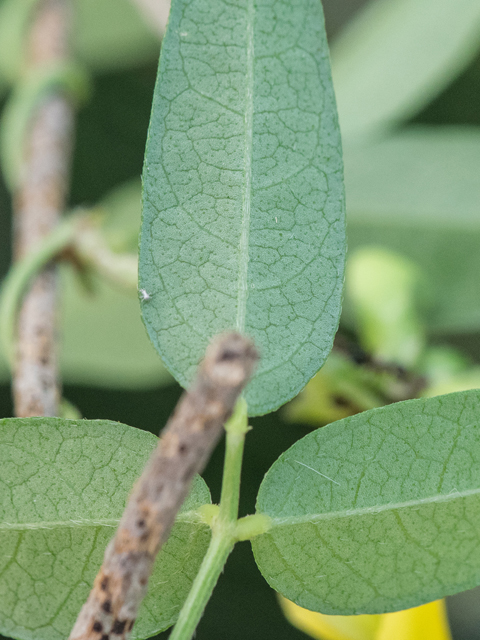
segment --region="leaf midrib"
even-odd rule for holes
[[[238,283],[236,329],[243,334],[245,328],[246,306],[248,294],[248,285],[247,280],[249,256],[249,233],[251,209],[251,189],[253,134],[253,70],[254,48],[254,35],[253,31],[254,21],[254,0],[248,0],[247,17],[248,26],[247,31],[247,63],[246,86],[245,129],[244,154],[244,162],[245,174],[242,205],[242,223],[240,241],[239,270]]]
[[[291,516],[283,518],[278,518],[271,516],[271,520],[272,528],[303,524],[309,523],[314,524],[321,521],[338,519],[355,516],[370,515],[376,515],[384,512],[431,504],[448,502],[455,499],[463,498],[467,498],[471,496],[480,495],[480,488],[477,488],[449,494],[440,494],[421,499],[394,503],[390,503],[383,505],[341,510],[341,511],[330,512],[319,514],[309,514],[301,516]]]
[[[93,527],[117,527],[121,518],[101,518],[99,519],[87,519],[52,521],[46,521],[26,523],[16,523],[0,522],[0,531],[16,531],[39,530],[48,530],[60,528]],[[188,511],[177,515],[175,522],[198,524],[203,524],[201,517],[197,511]]]

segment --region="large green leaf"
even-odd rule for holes
[[[144,206],[140,256],[140,285],[150,297],[142,303],[143,316],[150,336],[168,368],[184,386],[189,382],[211,336],[226,329],[237,329],[252,336],[261,351],[261,364],[246,393],[251,415],[268,412],[294,396],[321,366],[329,352],[338,321],[343,275],[345,243],[343,212],[344,206],[341,149],[320,0],[275,0],[267,4],[253,0],[226,1],[175,0],[161,54],[159,78],[155,92],[144,170]]]
[[[258,493],[257,510],[272,517],[272,530],[252,541],[256,562],[271,586],[296,603],[309,609],[332,614],[378,613],[409,608],[480,584],[480,391],[476,390],[424,400],[412,400],[369,411],[340,421],[309,434],[284,453],[268,472]]]
[[[436,331],[471,331],[480,328],[480,251],[480,218],[479,214],[480,190],[480,129],[470,127],[423,128],[414,127],[387,139],[358,148],[346,146],[344,156],[348,212],[349,250],[364,245],[379,245],[408,256],[422,268],[432,287],[432,303],[426,318],[429,329]]]
[[[386,129],[414,115],[442,90],[471,60],[480,46],[480,3],[476,0],[371,0],[366,6],[343,31],[332,47],[332,67],[341,127],[344,140],[381,133]]]
[[[67,637],[79,611],[88,594],[101,563],[106,545],[112,537],[132,486],[157,442],[153,435],[121,424],[107,421],[74,421],[51,418],[0,420],[0,597],[0,632],[7,636],[29,640],[62,640]],[[202,479],[197,478],[189,497],[183,507],[166,545],[157,559],[148,592],[133,631],[133,638],[148,638],[173,623],[186,596],[209,542],[209,528],[200,523],[194,510],[210,501],[209,491]]]

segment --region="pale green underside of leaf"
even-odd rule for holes
[[[477,0],[371,0],[342,32],[332,46],[332,68],[342,134],[344,141],[381,134],[394,125],[413,116],[453,80],[473,57],[479,48],[480,4]]]
[[[70,421],[52,418],[0,420],[0,632],[6,636],[28,640],[62,640],[67,638],[79,611],[86,599],[102,561],[105,548],[114,533],[132,487],[158,440],[154,435],[121,424],[107,421]],[[132,634],[133,638],[148,638],[174,623],[209,543],[209,529],[200,523],[193,512],[201,505],[210,502],[210,494],[203,480],[198,477],[166,544],[156,561],[148,592]]]
[[[268,472],[260,488],[257,504],[258,512],[268,514],[273,520],[272,531],[251,541],[257,563],[272,587],[301,606],[328,614],[378,613],[407,608],[473,587],[480,583],[480,391],[476,390],[424,400],[412,400],[369,411],[337,422],[309,434],[284,453]]]
[[[155,91],[144,170],[144,204],[140,256],[140,286],[151,296],[141,306],[148,333],[168,368],[183,385],[188,385],[212,335],[235,328],[252,336],[261,352],[261,364],[246,393],[250,414],[260,414],[272,410],[296,395],[323,363],[330,350],[339,315],[345,252],[343,179],[340,142],[320,0],[275,0],[268,4],[246,0],[229,3],[218,0],[175,0],[162,50],[158,82]]]
[[[479,212],[480,192],[480,129],[472,127],[414,127],[384,140],[359,147],[346,147],[344,152],[349,248],[352,253],[357,247],[367,245],[380,245],[412,258],[423,270],[432,289],[432,303],[426,318],[429,329],[435,331],[471,331],[480,329],[480,219]],[[345,312],[349,311],[347,298]]]

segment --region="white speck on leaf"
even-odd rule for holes
[[[147,301],[151,299],[151,297],[147,292],[145,289],[140,289],[139,292],[140,296],[143,301]]]

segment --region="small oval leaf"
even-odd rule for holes
[[[102,561],[105,548],[114,533],[130,491],[158,440],[153,434],[109,421],[76,421],[50,418],[0,420],[0,587],[0,632],[6,636],[29,640],[62,640],[68,636],[80,609],[87,597]],[[208,546],[210,537],[209,528],[200,522],[194,511],[200,506],[211,501],[207,485],[198,477],[178,517],[168,542],[158,556],[145,599],[132,634],[132,638],[148,638],[174,623]]]
[[[211,336],[231,328],[252,335],[262,355],[261,365],[246,392],[250,415],[271,411],[297,394],[323,363],[330,350],[339,319],[345,250],[343,173],[340,139],[320,0],[277,0],[267,3],[245,0],[229,3],[218,0],[174,0],[162,51],[144,164],[144,204],[140,251],[140,287],[150,295],[141,305],[149,336],[167,366],[184,387],[189,383]]]
[[[413,607],[438,598],[474,587],[480,583],[480,391],[476,390],[424,400],[412,400],[365,412],[329,425],[306,436],[281,456],[268,472],[258,493],[257,510],[273,519],[272,530],[252,541],[257,564],[271,586],[298,605],[319,612],[338,615],[381,613]]]

